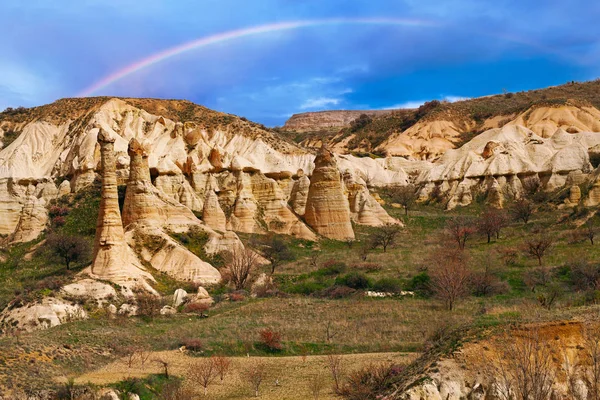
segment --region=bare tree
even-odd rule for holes
[[[154,362],[162,366],[163,370],[163,373],[166,379],[169,379],[169,372],[168,368],[169,366],[169,362],[165,360],[160,358],[155,358],[157,359],[153,359]]]
[[[245,372],[245,376],[246,380],[250,383],[252,388],[254,391],[255,397],[259,397],[259,389],[261,384],[266,376],[266,367],[262,362],[256,361],[252,362]]]
[[[219,377],[222,382],[229,371],[229,370],[231,366],[231,360],[228,358],[224,356],[220,355],[216,356],[213,356],[214,364],[217,371]]]
[[[588,220],[585,225],[585,229],[584,231],[585,237],[589,240],[590,240],[591,245],[594,245],[594,239],[597,233],[597,229],[594,225],[592,220]]]
[[[331,354],[327,356],[328,366],[332,376],[334,383],[334,389],[335,393],[339,393],[341,388],[344,370],[343,359],[342,355]]]
[[[326,332],[326,340],[328,343],[332,341],[334,337],[339,333],[335,331],[334,332],[331,321],[328,321],[326,325],[325,334]]]
[[[310,259],[309,263],[312,268],[318,268],[318,261],[321,254],[320,251],[312,251],[311,256],[310,254]]]
[[[309,381],[309,385],[310,393],[311,393],[314,400],[318,400],[321,392],[323,389],[325,385],[325,380],[321,373],[319,372],[318,372],[312,376]]]
[[[542,232],[526,240],[524,249],[525,253],[537,259],[540,267],[542,266],[543,257],[546,255],[553,243],[553,239],[545,233]]]
[[[386,253],[387,248],[395,243],[396,240],[401,231],[401,225],[388,223],[376,229],[370,238],[373,249],[374,248],[381,246]]]
[[[502,211],[491,208],[489,208],[481,214],[477,222],[477,230],[482,234],[487,236],[487,243],[490,243],[492,237],[495,236],[499,240],[501,229],[505,227],[507,223],[507,219],[505,215]]]
[[[465,217],[453,217],[448,220],[445,229],[446,233],[452,240],[456,242],[460,250],[464,250],[467,241],[472,235],[476,230],[472,220]]]
[[[526,199],[519,199],[513,204],[511,208],[511,212],[513,216],[516,220],[520,220],[527,224],[531,217],[534,211],[534,207],[532,202]]]
[[[199,383],[203,388],[205,397],[208,393],[208,388],[211,383],[217,378],[218,374],[214,359],[212,358],[205,358],[192,364],[188,370],[188,376],[192,382]]]
[[[534,328],[519,332],[506,332],[496,343],[494,347],[494,357],[488,365],[487,372],[491,380],[495,382],[499,397],[505,400],[549,400],[552,389],[552,384],[555,378],[555,369],[552,362],[552,354],[548,343]]]
[[[87,240],[80,237],[55,234],[51,234],[47,239],[45,245],[50,251],[53,254],[61,259],[64,263],[68,271],[70,269],[71,263],[85,260],[90,254],[90,246]]]
[[[389,188],[386,191],[392,202],[399,204],[403,207],[406,215],[408,215],[409,210],[414,206],[418,198],[417,193],[417,188],[411,184],[401,186],[397,185]]]
[[[457,300],[467,295],[470,281],[471,273],[468,267],[468,258],[466,253],[458,250],[441,250],[432,256],[431,266],[429,270],[431,288],[435,295],[443,301],[444,305],[447,310],[453,310]]]
[[[246,248],[242,249],[238,247],[234,247],[227,255],[227,266],[229,274],[229,278],[236,290],[240,290],[245,287],[250,274],[257,264],[258,258],[258,254],[251,250]]]
[[[286,243],[280,237],[273,235],[268,235],[260,239],[254,240],[254,244],[263,257],[269,261],[271,265],[271,275],[273,275],[276,269],[281,263],[294,260],[295,256]]]

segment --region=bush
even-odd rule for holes
[[[324,289],[328,286],[324,283],[320,282],[309,281],[305,281],[292,285],[288,290],[289,293],[296,294],[309,295]]]
[[[378,292],[386,292],[397,293],[401,291],[402,289],[401,281],[397,279],[393,278],[381,278],[372,285],[372,289]]]
[[[230,301],[236,302],[245,300],[245,295],[242,293],[231,293],[229,297]]]
[[[137,307],[137,315],[139,316],[152,318],[159,315],[161,309],[163,304],[161,298],[158,297],[141,289],[137,289],[135,295]]]
[[[281,334],[269,328],[265,328],[259,332],[260,339],[260,343],[266,347],[270,351],[280,351],[283,347],[281,341]]]
[[[341,388],[340,392],[346,399],[356,400],[373,399],[378,398],[376,394],[390,387],[393,382],[394,378],[404,371],[405,366],[392,364],[371,364],[361,369],[353,372],[348,376],[346,384]]]
[[[181,347],[185,347],[187,351],[188,350],[194,352],[200,352],[202,351],[204,347],[202,342],[200,339],[190,338],[186,338],[181,341],[179,345]]]
[[[187,303],[184,308],[184,312],[188,313],[192,313],[202,315],[211,307],[208,304],[204,303]]]
[[[358,272],[352,272],[342,276],[336,278],[335,283],[336,285],[345,286],[355,289],[366,289],[370,287],[371,283],[369,279],[365,274]]]
[[[335,285],[328,288],[322,290],[313,294],[318,297],[323,297],[333,299],[339,299],[348,297],[356,293],[356,290],[346,286],[341,286]]]
[[[344,273],[348,267],[345,263],[334,260],[327,260],[323,265],[323,267],[314,272],[314,276],[335,276]]]
[[[429,273],[425,271],[416,275],[411,279],[406,287],[407,290],[416,292],[424,296],[431,296],[430,282],[430,278]]]

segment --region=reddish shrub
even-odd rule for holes
[[[61,216],[56,216],[51,218],[51,225],[56,228],[59,228],[65,225],[66,221],[65,217]]]
[[[339,285],[335,285],[315,293],[315,296],[320,297],[324,297],[332,299],[336,299],[345,298],[350,296],[357,292],[356,290],[347,286]]]
[[[210,307],[208,304],[204,303],[187,303],[184,309],[184,312],[189,313],[193,313],[201,315],[203,315]]]
[[[283,347],[281,341],[281,333],[276,332],[269,328],[267,328],[260,331],[260,342],[271,351],[280,351]]]
[[[181,340],[180,346],[186,347],[185,348],[190,351],[197,352],[198,352],[202,351],[203,347],[203,343],[198,339],[188,338]]]
[[[237,301],[241,301],[245,300],[245,296],[243,294],[239,293],[231,293],[230,296],[230,300],[235,302]]]

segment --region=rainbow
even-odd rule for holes
[[[434,27],[440,25],[435,22],[413,19],[379,18],[334,18],[332,19],[306,20],[285,22],[255,26],[216,34],[196,39],[151,55],[109,75],[83,90],[77,97],[87,97],[132,74],[183,53],[211,45],[250,36],[309,27],[346,24],[379,25],[391,25],[425,27]]]
[[[229,31],[203,37],[166,49],[134,63],[107,76],[83,90],[76,96],[81,97],[87,97],[134,73],[186,52],[212,45],[250,36],[297,29],[311,27],[347,24],[372,25],[385,25],[415,27],[442,27],[442,24],[433,21],[416,19],[384,18],[333,18],[329,19],[319,19],[292,21],[268,24]],[[535,48],[544,52],[568,58],[568,55],[529,40],[509,35],[496,34],[483,31],[473,31],[472,33],[491,37]]]

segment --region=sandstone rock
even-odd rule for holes
[[[160,315],[173,315],[177,313],[177,311],[174,307],[167,305],[166,305],[160,309]]]
[[[137,309],[139,308],[135,305],[127,303],[123,303],[119,308],[118,313],[120,315],[129,316],[133,316],[137,314]]]
[[[114,389],[101,389],[98,394],[100,399],[101,400],[119,400],[121,399],[118,394]]]
[[[579,186],[575,185],[574,185],[570,187],[569,192],[568,204],[573,205],[573,206],[579,204],[579,203],[581,199],[581,190]]]
[[[94,300],[98,306],[102,306],[102,304],[112,299],[116,298],[117,294],[115,289],[111,286],[105,283],[90,279],[83,279],[67,285],[61,288],[61,292],[67,295],[81,297]]]
[[[31,331],[39,329],[45,329],[59,325],[67,321],[87,318],[87,313],[79,304],[71,304],[61,299],[52,297],[47,297],[39,302],[28,304],[22,307],[16,307],[9,305],[0,315],[0,327],[6,327],[19,328],[27,331]]]
[[[210,294],[208,292],[204,287],[200,286],[199,285],[198,290],[196,296],[196,300],[208,299],[211,298]]]
[[[184,303],[187,299],[188,298],[188,294],[185,290],[181,289],[177,289],[174,293],[173,298],[173,307],[177,307]]]
[[[11,242],[15,243],[20,242],[27,242],[36,239],[46,226],[48,219],[48,213],[46,207],[46,201],[42,198],[38,199],[31,192],[27,197],[24,205],[20,213],[17,225],[13,234],[11,237]],[[33,188],[28,191],[33,191]]]
[[[307,175],[302,174],[294,184],[290,197],[290,204],[295,213],[301,216],[305,214],[306,203],[308,195],[310,184],[310,180]]]
[[[225,233],[227,223],[225,214],[220,206],[218,198],[216,194],[213,190],[209,190],[208,194],[204,203],[204,207],[202,217],[203,221],[211,228]]]
[[[58,194],[59,198],[63,196],[71,193],[71,183],[67,180],[63,180],[60,184],[58,188],[59,193]]]
[[[110,315],[116,315],[118,311],[116,306],[113,304],[109,304],[107,307],[107,311],[108,311]]]
[[[130,289],[135,286],[141,286],[152,292],[152,290],[145,280],[153,280],[152,276],[145,271],[126,242],[119,208],[114,153],[114,138],[100,128],[98,136],[101,152],[102,180],[102,187],[100,207],[94,245],[93,260],[91,268],[91,272],[94,276],[104,280],[108,280]]]
[[[350,220],[350,211],[348,201],[343,191],[340,173],[337,167],[333,154],[323,146],[315,159],[315,168],[312,175],[306,205],[305,218],[307,223],[318,233],[328,238],[340,240],[354,239],[354,234]]]

